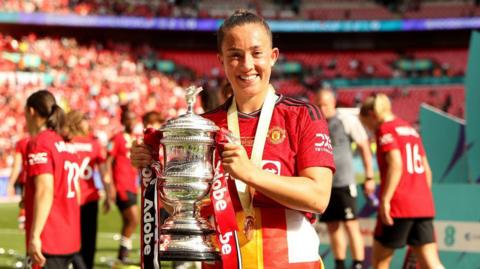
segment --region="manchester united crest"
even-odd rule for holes
[[[278,144],[282,143],[285,139],[286,135],[286,130],[280,127],[276,126],[270,129],[268,133],[268,139],[270,143],[274,144]]]

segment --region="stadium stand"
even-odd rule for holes
[[[390,4],[380,5],[379,1],[365,0],[352,0],[330,1],[321,0],[287,1],[269,0],[265,1],[205,0],[200,1],[184,0],[153,0],[149,1],[145,0],[110,1],[94,0],[54,0],[50,1],[44,0],[6,0],[0,2],[0,10],[10,12],[23,12],[30,13],[35,12],[58,13],[72,13],[82,15],[115,15],[153,17],[164,17],[168,16],[179,17],[224,18],[228,16],[233,9],[240,8],[255,10],[260,14],[269,19],[300,19],[323,20],[351,20],[374,19],[383,20],[388,19],[411,18],[471,17],[480,15],[480,8],[473,0],[461,1],[386,1]]]
[[[138,114],[151,109],[169,107],[166,117],[171,117],[184,107],[181,87],[193,83],[211,88],[216,88],[224,74],[214,51],[187,51],[155,49],[146,45],[134,46],[128,43],[108,42],[104,43],[92,41],[86,44],[81,44],[74,38],[37,37],[34,33],[17,39],[10,36],[0,36],[0,82],[1,102],[0,117],[6,120],[0,129],[1,166],[6,167],[6,158],[12,151],[15,141],[22,136],[24,131],[23,102],[31,92],[40,88],[48,88],[54,91],[64,106],[83,110],[91,116],[94,126],[98,126],[97,134],[104,142],[114,132],[120,129],[117,110],[118,104],[130,102]],[[302,67],[310,76],[285,75],[275,71],[275,87],[290,96],[302,96],[308,98],[324,79],[342,78],[353,79],[366,76],[374,78],[388,78],[405,75],[397,72],[392,63],[401,58],[403,54],[392,51],[294,52],[286,51],[283,55],[282,62],[292,61],[301,63]],[[365,97],[375,92],[387,92],[392,96],[395,110],[399,115],[412,122],[416,122],[418,114],[418,105],[422,102],[430,102],[440,108],[449,95],[451,105],[445,110],[462,118],[463,91],[461,86],[413,87],[401,88],[384,87],[380,88],[338,88],[339,102],[346,106],[352,106]],[[465,73],[466,50],[458,49],[446,50],[412,50],[405,53],[416,59],[430,59],[438,66],[449,70],[438,75],[447,76]],[[179,72],[169,76],[146,64],[147,60],[171,60],[175,65],[177,70],[184,68],[193,71],[193,76],[179,77]],[[431,101],[433,95],[442,102]],[[309,84],[309,78],[316,81]]]

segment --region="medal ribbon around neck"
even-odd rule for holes
[[[275,95],[275,91],[270,84],[267,95],[262,106],[259,120],[254,139],[254,141],[250,159],[254,165],[262,169],[261,165],[265,143],[274,109],[275,104],[277,100],[277,96]],[[252,188],[247,188],[247,185],[243,182],[239,180],[235,180],[236,187],[242,207],[245,213],[245,220],[246,222],[254,218],[253,199],[255,190]],[[228,129],[235,135],[240,138],[240,132],[237,107],[235,97],[233,97],[232,103],[228,110],[227,119]],[[251,225],[251,223],[244,223],[247,225]],[[247,229],[252,227],[244,227]]]

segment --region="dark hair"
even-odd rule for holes
[[[155,111],[151,111],[146,113],[142,116],[142,121],[144,126],[151,124],[158,123],[163,124],[165,120],[159,112]]]
[[[245,24],[258,24],[262,25],[265,29],[269,37],[271,42],[271,46],[273,47],[273,39],[271,30],[269,26],[265,20],[261,17],[249,11],[242,9],[237,9],[231,16],[226,19],[217,31],[217,49],[221,54],[222,45],[224,37],[227,31],[237,26],[241,26]]]
[[[53,130],[58,133],[61,133],[64,124],[65,118],[64,112],[62,108],[58,106],[52,93],[46,90],[39,90],[28,97],[26,104],[26,106],[34,109],[40,117],[47,119],[46,125],[48,129]]]

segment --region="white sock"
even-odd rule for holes
[[[132,242],[131,238],[128,238],[124,236],[122,236],[120,240],[120,246],[122,246],[128,249],[129,250],[133,249],[132,248]]]

